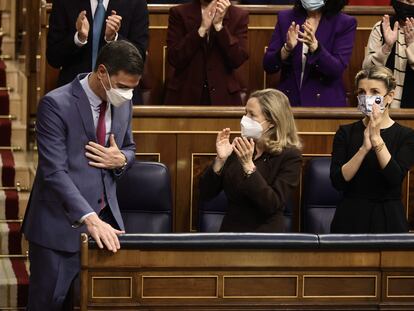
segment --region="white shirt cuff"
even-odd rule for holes
[[[87,44],[88,41],[86,40],[85,42],[81,42],[78,36],[78,32],[76,32],[74,36],[74,43],[79,47],[81,47]]]
[[[95,212],[92,212],[88,213],[81,217],[81,219],[79,221],[80,224],[83,224],[84,220],[89,216],[93,214],[95,214]]]
[[[110,41],[105,38],[107,37],[104,38],[107,44],[108,43],[109,43],[113,41],[117,41],[118,37],[118,32],[116,32],[114,40]]]

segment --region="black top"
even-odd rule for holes
[[[407,172],[414,163],[414,131],[397,123],[386,129],[381,129],[381,136],[392,157],[384,169],[380,167],[375,151],[371,150],[366,156],[356,175],[347,183],[342,174],[341,167],[352,158],[363,144],[365,126],[361,120],[354,123],[340,127],[334,138],[330,176],[334,187],[339,190],[344,192],[343,199],[337,207],[331,226],[331,232],[336,233],[387,233],[408,232],[408,225],[401,198],[402,183]]]
[[[228,199],[228,209],[223,221],[220,231],[229,232],[285,232],[283,211],[293,189],[299,184],[301,164],[301,152],[295,148],[284,149],[278,156],[265,153],[254,161],[257,170],[248,177],[245,176],[243,169],[234,152],[227,160],[220,175],[215,174],[211,165],[200,179],[200,200],[207,200],[216,196],[223,189]]]

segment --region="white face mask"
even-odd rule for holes
[[[369,115],[372,113],[373,109],[373,105],[374,103],[378,105],[380,109],[380,112],[383,113],[385,109],[384,98],[383,96],[377,95],[359,95],[357,96],[358,100],[358,109],[365,115]]]
[[[302,6],[303,6],[305,10],[310,11],[315,11],[320,9],[325,5],[325,1],[323,0],[301,0]]]
[[[255,139],[259,139],[262,135],[263,129],[262,124],[246,116],[243,116],[240,123],[241,125],[241,133],[242,137],[252,138]]]
[[[118,107],[127,102],[131,100],[133,96],[133,89],[127,89],[113,88],[111,82],[110,77],[108,72],[107,71],[108,80],[110,85],[110,89],[108,91],[101,80],[101,83],[105,90],[107,98],[107,101],[113,105],[113,106]]]

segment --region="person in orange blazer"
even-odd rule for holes
[[[167,38],[167,59],[172,68],[167,85],[165,100],[165,104],[170,105],[242,105],[241,95],[241,87],[234,71],[248,59],[247,38],[248,12],[234,6],[227,0],[193,0],[195,1],[170,8]]]

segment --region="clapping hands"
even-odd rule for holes
[[[239,161],[243,168],[245,172],[249,171],[255,166],[253,162],[253,156],[255,148],[255,144],[252,138],[249,139],[245,137],[236,137],[233,142],[234,147],[233,148],[237,156]]]
[[[364,136],[363,147],[366,151],[367,152],[372,149],[373,146],[377,146],[378,144],[382,139],[380,133],[381,124],[383,116],[383,114],[380,109],[379,105],[374,103],[372,107],[372,112],[369,116],[369,120],[365,130],[364,131]]]
[[[255,144],[253,139],[249,139],[245,137],[236,137],[231,144],[230,141],[230,128],[225,128],[217,134],[216,147],[217,157],[215,162],[213,168],[215,172],[219,172],[223,166],[227,159],[234,151],[236,154],[240,163],[245,171],[251,170],[254,165],[253,160],[253,156],[255,148]]]
[[[382,27],[386,51],[384,52],[390,52],[393,46],[397,39],[398,34],[398,30],[399,24],[397,20],[394,24],[392,29],[391,27],[389,15],[384,15],[382,19]]]
[[[414,18],[412,17],[408,18],[407,17],[405,24],[403,28],[404,29],[405,41],[408,47],[412,42],[413,44],[414,40]]]
[[[218,133],[216,140],[216,145],[217,157],[225,161],[232,153],[233,151],[233,147],[231,143],[230,145],[230,135],[231,131],[230,128],[226,128],[224,129]]]
[[[112,10],[111,14],[106,20],[105,37],[106,41],[111,41],[115,40],[117,32],[118,32],[121,27],[121,25],[122,17],[118,15],[116,11]]]
[[[317,50],[318,46],[318,41],[315,36],[316,28],[309,20],[306,20],[304,24],[302,25],[303,31],[303,32],[299,30],[298,31],[299,36],[297,40],[308,46],[310,52],[312,53]]]
[[[231,2],[228,0],[217,0],[216,11],[215,18],[214,16],[213,23],[213,24],[217,31],[218,30],[222,27],[222,23],[225,15],[226,15],[228,9],[231,5]]]
[[[289,52],[293,50],[296,46],[298,42],[299,29],[299,25],[294,22],[293,21],[289,28],[286,37],[286,42],[287,48]]]
[[[78,37],[81,42],[83,42],[87,41],[89,33],[90,27],[90,25],[86,16],[86,12],[85,10],[80,12],[76,21],[76,29],[78,33]]]
[[[198,32],[201,37],[203,37],[208,33],[210,29],[216,14],[217,8],[217,0],[214,0],[210,3],[209,3],[207,7],[202,10],[202,20]]]

